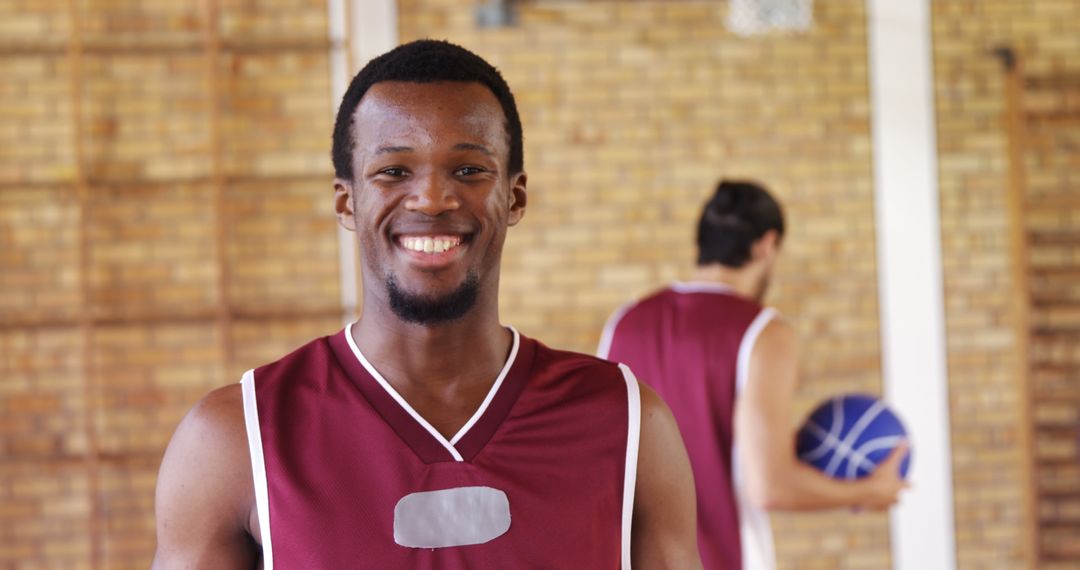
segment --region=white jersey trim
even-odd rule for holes
[[[634,301],[625,304],[616,309],[605,324],[597,350],[597,357],[605,359],[609,358],[615,332],[623,317],[633,308],[637,305],[639,301]],[[679,294],[694,293],[712,293],[733,294],[731,287],[725,284],[716,282],[693,281],[691,282],[674,282],[669,285],[669,289]]]
[[[632,524],[640,440],[641,416],[640,389],[637,381],[631,370],[625,364],[618,364],[627,385],[628,405],[628,426],[626,460],[624,471],[623,505],[622,516],[622,545],[621,566],[622,570],[631,570],[631,546]]]
[[[508,327],[512,333],[513,338],[511,351],[507,360],[484,400],[473,415],[452,439],[448,440],[414,409],[370,363],[355,344],[351,330],[354,322],[346,326],[345,335],[349,346],[360,363],[377,382],[405,411],[449,452],[455,461],[462,462],[463,458],[454,445],[458,441],[464,436],[483,414],[501,386],[517,355],[520,343],[520,334],[512,327]]]
[[[254,381],[254,370],[249,370],[243,374],[241,382],[245,423],[252,470],[252,475],[262,546],[263,566],[265,570],[273,570],[273,551],[270,524],[269,503],[267,477],[264,458]]]
[[[772,570],[776,569],[775,551],[770,521],[767,512],[754,506],[747,496],[738,458],[739,452],[737,445],[733,445],[732,456],[733,476],[740,521],[740,537],[743,565],[743,570]],[[748,381],[751,356],[757,341],[765,327],[777,316],[776,310],[764,307],[757,315],[745,332],[739,346],[736,374],[736,395],[741,394]]]
[[[691,281],[689,282],[675,282],[670,285],[670,289],[679,293],[719,293],[734,294],[733,289],[728,285],[719,282],[699,281]]]
[[[456,445],[473,426],[483,415],[500,388],[512,365],[516,359],[520,344],[520,338],[518,333],[513,327],[509,327],[513,334],[512,346],[508,358],[484,400],[473,415],[451,439],[450,443]]]
[[[609,355],[615,331],[618,325],[627,312],[637,304],[635,301],[621,306],[613,313],[605,324],[597,351],[597,357],[607,359]]]
[[[771,308],[763,308],[751,323],[744,334],[739,346],[736,374],[736,393],[740,392],[747,382],[751,357],[758,338],[763,330],[776,315],[776,311]]]

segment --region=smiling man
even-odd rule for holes
[[[209,393],[182,421],[163,459],[157,491],[157,568],[535,568],[676,568],[698,568],[693,483],[686,454],[670,412],[652,391],[639,385],[628,369],[589,356],[554,350],[499,323],[497,298],[501,255],[508,228],[523,219],[527,197],[520,121],[512,94],[497,70],[473,53],[450,43],[424,40],[403,45],[372,61],[355,77],[343,99],[334,132],[335,208],[341,224],[356,232],[362,259],[364,291],[363,316],[339,333],[313,341],[280,360],[245,373],[241,383]]]

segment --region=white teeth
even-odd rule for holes
[[[457,246],[461,242],[459,240],[425,237],[403,237],[401,243],[404,248],[408,250],[427,253],[443,253]]]

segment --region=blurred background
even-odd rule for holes
[[[720,177],[757,179],[784,203],[790,228],[769,300],[795,322],[804,342],[799,415],[830,394],[853,391],[881,394],[883,353],[875,195],[872,76],[893,71],[871,68],[869,9],[863,0],[794,1],[794,18],[770,25],[767,13],[742,25],[731,17],[744,0],[198,0],[0,0],[0,568],[146,568],[154,554],[153,491],[163,449],[182,414],[205,393],[319,335],[334,333],[359,311],[354,248],[332,218],[330,136],[337,99],[363,61],[398,42],[429,36],[461,43],[498,65],[516,94],[524,125],[530,200],[526,219],[511,231],[503,263],[501,319],[553,346],[593,353],[605,318],[622,303],[691,273],[696,215]],[[1080,106],[1080,0],[927,0],[933,134],[944,333],[951,525],[956,568],[1080,568]],[[888,568],[897,556],[888,515],[836,512],[773,516],[780,568]],[[789,1],[762,0],[765,13]]]

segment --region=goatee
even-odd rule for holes
[[[477,271],[470,270],[461,285],[450,293],[440,297],[431,297],[409,293],[401,288],[392,274],[386,277],[386,285],[391,309],[398,317],[407,322],[426,325],[448,322],[461,318],[475,305],[478,296],[479,280]]]

